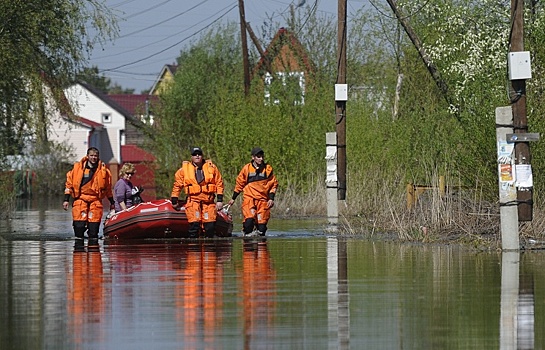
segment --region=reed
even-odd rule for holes
[[[448,183],[444,195],[439,189],[439,173],[435,170],[428,173],[428,182],[433,188],[422,193],[413,208],[407,206],[405,177],[401,172],[387,176],[377,171],[378,176],[361,181],[356,181],[360,176],[349,176],[347,198],[339,207],[341,227],[343,234],[430,243],[443,242],[471,243],[479,247],[493,247],[498,244],[500,237],[499,205],[495,202],[489,202],[484,198],[482,187],[477,184],[472,188],[464,188],[455,181]],[[290,183],[279,192],[273,214],[278,217],[302,217],[325,216],[325,184],[317,179],[314,183],[314,189],[302,194],[290,189]],[[530,224],[523,225],[525,235],[535,236],[538,227],[545,228],[545,219],[540,219]]]

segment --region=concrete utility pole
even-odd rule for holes
[[[245,15],[244,4],[243,0],[238,0],[239,5],[240,25],[241,31],[242,53],[243,62],[244,78],[244,91],[246,96],[250,95],[249,94],[250,86],[250,79],[249,64],[248,51],[246,31],[246,24]]]
[[[525,79],[511,80],[510,92],[513,115],[514,130],[515,134],[520,133],[527,133],[528,130],[526,108],[526,86]],[[510,42],[510,52],[519,52],[524,51],[523,35],[524,27],[524,0],[511,0],[511,18],[512,26]],[[519,221],[532,221],[532,188],[520,188],[517,190],[518,210],[518,217]],[[531,160],[530,151],[528,142],[516,142],[515,147],[515,152],[516,164],[530,164]]]
[[[337,153],[338,177],[338,200],[346,200],[346,190],[347,186],[346,181],[346,100],[336,100],[336,121],[337,143],[338,152]],[[346,74],[347,54],[346,50],[347,42],[347,0],[338,0],[338,40],[337,44],[338,50],[338,58],[337,62],[338,66],[337,84],[346,84]]]

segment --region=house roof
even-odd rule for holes
[[[305,49],[295,35],[290,32],[286,29],[282,27],[278,31],[275,36],[271,41],[264,53],[266,57],[261,57],[253,71],[253,77],[257,74],[262,75],[268,70],[268,66],[276,71],[284,71],[287,69],[302,69],[307,72],[313,72],[314,68]],[[290,67],[289,65],[294,62],[290,58],[296,59],[295,60],[297,67]]]
[[[150,95],[154,95],[156,91],[156,90],[164,79],[167,74],[169,74],[173,77],[177,71],[178,65],[172,64],[173,65],[167,64],[162,68],[162,69],[158,77],[154,83],[149,93]]]
[[[93,121],[82,117],[77,116],[73,119],[67,118],[75,123],[91,129],[101,129],[103,128],[103,124],[99,123]]]
[[[147,94],[110,94],[106,96],[123,108],[133,116],[145,114],[147,107],[147,103],[155,104],[158,100],[158,96],[151,96]]]
[[[135,145],[121,145],[121,157],[124,163],[129,162],[136,163],[148,161],[150,162],[156,159],[154,155],[146,151]]]
[[[136,126],[142,126],[143,124],[137,117],[124,107],[113,99],[91,85],[84,82],[77,82],[82,86],[100,99],[105,103],[122,115],[127,121]]]
[[[82,85],[84,88],[96,96],[111,107],[121,114],[126,118],[132,118],[132,117],[131,113],[116,102],[112,99],[109,98],[108,95],[104,94],[104,93],[93,86],[87,83],[79,81],[78,84]]]

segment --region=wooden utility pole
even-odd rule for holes
[[[269,61],[269,60],[260,44],[258,39],[252,29],[250,23],[246,22],[246,28],[250,37],[259,53],[261,58],[263,61],[266,70],[273,76],[273,73],[271,65]]]
[[[518,80],[511,80],[510,92],[513,115],[514,133],[527,133],[528,129],[526,107],[526,83],[524,79]],[[523,41],[524,31],[524,0],[511,0],[511,18],[512,26],[510,42],[510,52],[517,52],[524,51],[524,45]],[[519,221],[532,221],[532,188],[517,189],[518,211],[518,217]],[[531,159],[530,155],[529,142],[515,142],[515,152],[516,164],[530,164]]]
[[[239,5],[240,25],[241,31],[242,53],[243,62],[244,78],[244,91],[246,96],[250,95],[249,94],[250,86],[250,77],[249,66],[248,49],[246,31],[246,24],[245,15],[244,4],[243,0],[238,0]]]
[[[338,200],[346,200],[346,190],[347,186],[346,181],[346,101],[336,101],[336,106],[335,110],[336,116],[337,150]],[[338,53],[337,66],[338,64],[337,84],[346,84],[347,44],[347,0],[338,0],[338,39],[337,43]]]

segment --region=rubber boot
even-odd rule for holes
[[[215,223],[213,222],[206,222],[208,223],[204,223],[205,237],[207,238],[211,238],[215,237]]]
[[[99,246],[98,241],[98,236],[99,232],[100,222],[92,222],[88,223],[88,238],[89,238],[88,242],[88,246],[89,248],[93,247],[97,247]]]
[[[86,226],[86,222],[84,221],[74,221],[73,223],[74,233],[76,238],[79,239],[84,239],[84,234],[87,228]]]
[[[265,236],[266,230],[267,232],[267,228],[266,224],[258,224],[257,227],[258,232],[259,236]]]
[[[199,237],[200,223],[198,222],[191,222],[193,223],[189,223],[189,228],[188,232],[189,234],[189,238],[197,238]]]
[[[252,233],[254,229],[255,223],[254,219],[252,218],[247,218],[243,223],[243,231],[245,235],[248,235]]]
[[[98,239],[99,230],[100,224],[100,222],[92,222],[88,223],[88,235],[89,239]]]

